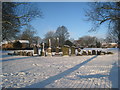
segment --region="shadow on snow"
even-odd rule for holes
[[[69,74],[78,69],[83,65],[87,63],[93,59],[97,57],[97,56],[98,55],[94,56],[91,58],[73,67],[61,73],[51,77],[47,79],[37,83],[33,84],[29,86],[24,87],[27,88],[43,88],[47,85],[49,85],[49,84],[54,82],[54,81],[59,79]]]
[[[2,60],[0,60],[0,62],[5,62],[10,61],[19,60],[31,58],[35,57],[36,56],[33,56],[29,57],[24,57],[14,58]]]
[[[110,80],[112,84],[112,88],[118,88],[118,65],[115,63],[114,62],[112,69],[110,71],[109,80]]]
[[[11,55],[6,55],[1,55],[1,58],[11,57]],[[12,55],[12,56],[16,56],[14,55]]]
[[[118,88],[118,67],[116,63],[114,63],[113,66],[110,71],[109,75],[96,74],[90,75],[77,75],[77,77],[81,78],[79,79],[84,78],[95,78],[108,77],[112,84],[112,88]],[[74,79],[73,78],[73,80],[74,80]],[[75,78],[75,80],[76,80],[76,79]]]
[[[97,78],[109,76],[107,75],[98,74],[94,74],[92,75],[77,75],[77,77],[84,78]]]

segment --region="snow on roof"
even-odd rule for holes
[[[114,45],[114,44],[118,44],[116,43],[108,43]]]
[[[106,45],[111,44],[112,45],[116,45],[118,43],[102,43],[102,45]]]
[[[2,44],[8,44],[8,41],[4,41],[2,42],[0,43]]]
[[[66,47],[71,47],[68,45],[63,45]]]
[[[106,45],[108,43],[102,43],[102,45]]]
[[[16,40],[13,40],[11,41],[5,41],[1,42],[1,46],[3,44],[8,44],[10,42],[14,43]],[[17,40],[18,41],[21,43],[29,43],[29,41],[27,40]]]
[[[27,40],[17,40],[21,43],[29,43],[29,41]]]

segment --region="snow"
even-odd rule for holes
[[[19,56],[9,56],[5,54],[7,53],[2,53],[4,57],[3,56],[0,60],[0,64],[2,64],[2,72],[0,75],[1,78],[2,76],[2,81],[0,81],[0,84],[2,84],[2,87],[11,88],[118,88],[118,49],[116,48],[110,48],[108,49],[103,49],[106,51],[110,51],[114,52],[114,54],[108,55],[101,55],[97,56],[93,55],[87,56],[81,56],[59,57],[44,57],[36,56],[38,57]],[[87,49],[87,48],[83,50],[93,50],[91,49]],[[98,49],[101,50],[101,49],[102,48]]]
[[[29,41],[27,40],[17,40],[21,43],[29,43]]]

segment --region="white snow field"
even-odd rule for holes
[[[114,54],[106,55],[101,55],[97,56],[93,55],[89,56],[76,56],[64,57],[60,56],[52,57],[43,57],[37,56],[32,57],[24,56],[14,56],[6,55],[6,53],[5,52],[1,53],[3,54],[1,59],[0,60],[0,65],[2,62],[2,72],[0,76],[2,77],[2,81],[0,83],[3,86],[1,87],[10,88],[118,88],[118,49],[105,49],[114,52]]]

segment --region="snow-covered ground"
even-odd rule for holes
[[[97,56],[93,55],[89,56],[82,56],[58,57],[42,57],[36,56],[38,57],[18,56],[10,56],[5,54],[7,53],[4,52],[2,53],[3,55],[1,59],[0,60],[0,64],[2,64],[2,72],[0,76],[2,77],[2,82],[1,80],[0,84],[2,84],[2,87],[11,88],[118,88],[118,49],[103,49],[106,50],[112,51],[115,53],[112,55],[101,55]]]

